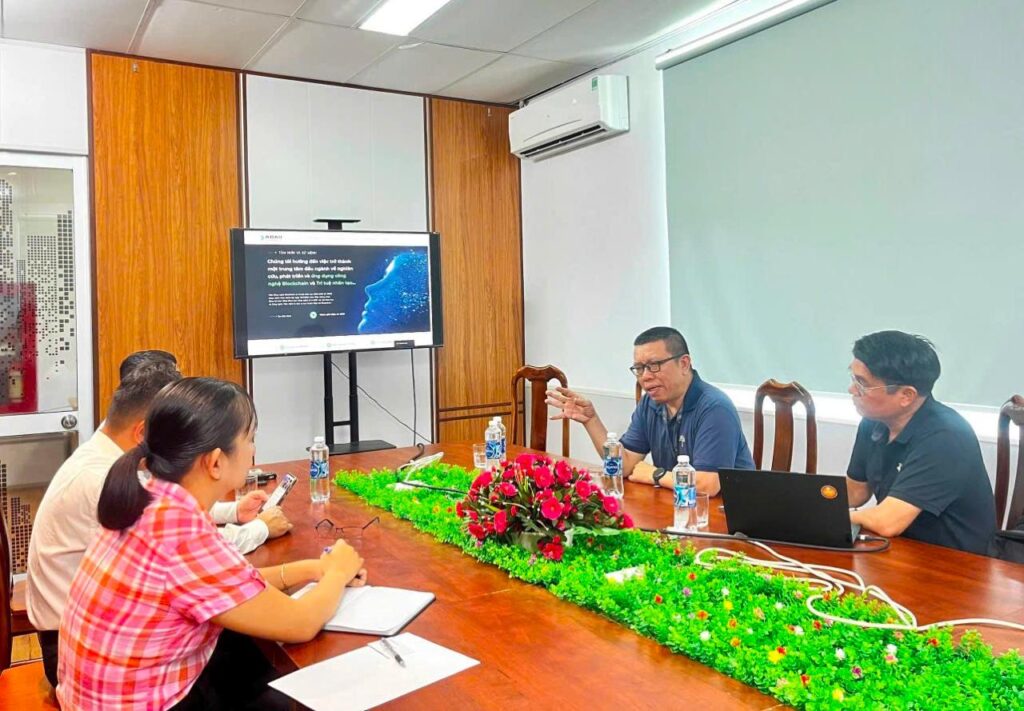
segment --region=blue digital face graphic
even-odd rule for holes
[[[389,262],[381,279],[365,288],[367,299],[358,328],[359,333],[371,334],[378,333],[411,333],[424,332],[430,330],[429,308],[428,266],[426,250],[399,253]]]

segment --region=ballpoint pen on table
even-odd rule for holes
[[[393,656],[395,660],[400,666],[405,667],[406,665],[402,657],[397,651],[389,642],[387,638],[382,637],[380,641],[386,650]]]

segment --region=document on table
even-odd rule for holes
[[[334,616],[324,624],[324,630],[388,636],[397,633],[435,599],[434,593],[370,585],[362,587],[348,588]],[[300,597],[316,584],[309,584],[292,595],[296,598]]]
[[[346,711],[371,708],[409,693],[476,665],[478,661],[410,633],[404,633],[388,640],[403,659],[405,666],[400,666],[379,641],[302,669],[271,682],[270,686],[285,694],[314,711]]]

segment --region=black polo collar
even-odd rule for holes
[[[689,386],[684,396],[683,406],[677,412],[675,417],[679,417],[680,414],[693,411],[696,407],[704,392],[706,386],[695,369],[692,372],[693,377]],[[666,422],[670,420],[668,416],[667,404],[663,403],[656,405],[657,410],[660,415]]]
[[[892,443],[907,444],[929,424],[935,409],[935,401],[930,393],[922,405]],[[889,429],[883,422],[876,421],[871,438],[873,442],[887,444]]]

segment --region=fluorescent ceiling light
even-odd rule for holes
[[[359,25],[360,29],[405,36],[445,5],[450,0],[387,0],[378,6],[366,20]]]
[[[716,49],[732,42],[736,41],[830,3],[835,0],[785,0],[778,4],[721,29],[687,43],[656,58],[655,65],[656,69],[663,70]]]

